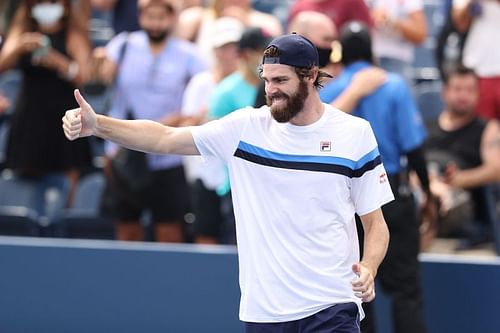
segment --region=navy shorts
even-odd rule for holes
[[[350,303],[337,304],[323,310],[315,314],[305,318],[293,321],[276,323],[257,323],[245,322],[245,333],[313,333],[317,332],[326,333],[360,333],[358,306],[354,302]]]

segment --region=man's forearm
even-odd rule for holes
[[[375,212],[368,215],[373,215],[368,218],[365,216],[361,218],[363,224],[364,234],[364,251],[361,263],[363,264],[371,270],[374,277],[377,275],[378,268],[385,256],[389,241],[389,232],[381,211],[380,209]]]
[[[485,185],[500,181],[499,180],[499,171],[495,168],[487,165],[483,165],[478,167],[470,169],[461,170],[457,176],[451,181],[451,185],[459,187],[466,189]]]
[[[338,109],[347,113],[352,113],[356,107],[359,101],[363,96],[355,89],[349,86],[330,104],[334,107]]]
[[[150,120],[124,120],[107,117],[102,115],[98,115],[95,135],[104,139],[109,140],[127,148],[151,153],[166,154],[172,153],[185,154],[197,154],[196,150],[189,149],[190,144],[194,147],[192,138],[183,144],[182,140],[186,140],[187,135],[174,135],[174,132],[178,132],[182,130],[166,126]],[[186,127],[183,131],[188,131]]]

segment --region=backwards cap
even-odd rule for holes
[[[264,64],[282,64],[302,68],[310,68],[315,66],[319,66],[319,58],[317,50],[313,43],[306,38],[296,33],[285,35],[278,37],[271,41],[266,49],[275,46],[278,51],[278,55],[274,57],[264,56],[262,62]]]

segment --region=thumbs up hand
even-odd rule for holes
[[[74,140],[78,138],[83,137],[89,136],[95,134],[97,123],[97,116],[92,108],[81,95],[77,88],[74,93],[75,98],[79,105],[79,108],[74,109],[66,111],[65,115],[62,119],[63,123],[63,127],[65,135],[69,140]]]

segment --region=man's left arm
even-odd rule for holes
[[[374,211],[364,215],[360,216],[364,231],[364,252],[362,260],[358,263],[354,264],[352,269],[359,277],[352,282],[352,288],[356,295],[361,298],[363,302],[371,302],[375,297],[375,286],[374,281],[378,268],[385,256],[389,241],[389,231],[382,213],[382,210],[379,208]]]
[[[500,126],[497,120],[490,120],[487,125],[482,135],[480,148],[482,163],[480,166],[474,168],[461,170],[454,164],[449,165],[445,173],[445,182],[453,186],[463,188],[470,188],[485,185],[491,183],[500,181]]]

